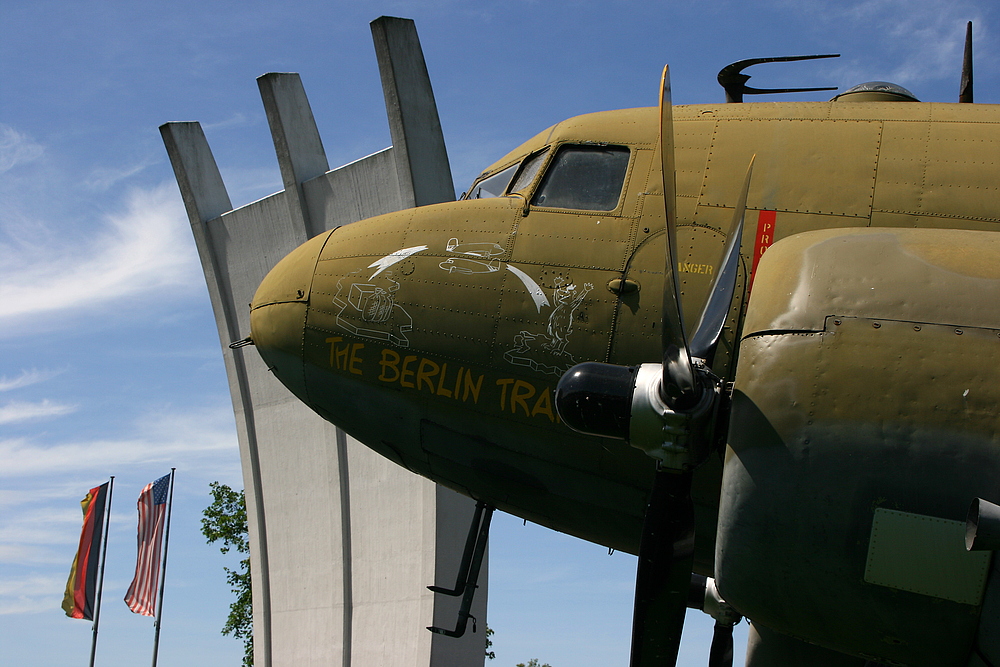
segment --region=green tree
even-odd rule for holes
[[[494,651],[490,650],[493,644],[491,637],[495,632],[487,625],[485,635],[485,655],[486,659],[492,660],[496,657]]]
[[[518,663],[516,667],[552,667],[548,663],[540,664],[538,658],[531,658],[527,664],[523,663]]]
[[[253,644],[252,603],[248,531],[244,491],[236,491],[224,484],[212,482],[209,487],[213,502],[203,512],[202,531],[210,545],[221,540],[220,551],[225,555],[234,547],[238,553],[247,555],[239,562],[238,570],[224,569],[229,583],[237,597],[230,607],[230,612],[222,631],[224,635],[232,634],[235,638],[244,640],[243,667],[253,667]]]

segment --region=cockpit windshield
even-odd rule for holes
[[[531,185],[545,161],[547,155],[550,149],[546,148],[545,149],[529,157],[523,162],[523,166],[510,188],[510,193],[520,192]]]
[[[490,176],[483,177],[474,182],[464,199],[476,199],[498,197],[504,194],[519,165],[515,164],[495,174]]]
[[[618,205],[630,159],[630,149],[625,146],[582,144],[567,144],[560,147],[552,160],[548,160],[551,150],[547,147],[494,174],[481,177],[475,181],[464,199],[476,199],[497,197],[519,192],[530,198],[532,205],[545,207],[597,211],[613,211]],[[550,162],[533,196],[527,192],[547,163]]]

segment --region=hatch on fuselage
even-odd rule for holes
[[[871,81],[856,85],[832,98],[831,101],[852,102],[919,102],[914,94],[904,87],[894,83],[882,81]]]

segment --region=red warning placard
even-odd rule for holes
[[[766,249],[772,245],[774,238],[776,211],[760,210],[758,217],[758,223],[750,279],[750,286],[752,290],[754,276],[760,259]]]

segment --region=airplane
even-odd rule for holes
[[[251,301],[251,340],[275,376],[312,410],[395,463],[479,501],[457,587],[438,591],[471,599],[493,508],[638,557],[631,661],[633,667],[675,664],[686,607],[700,608],[717,620],[709,665],[732,664],[732,625],[750,620],[747,666],[831,665],[986,666],[1000,664],[1000,577],[993,573],[992,552],[1000,543],[1000,345],[1000,107],[973,103],[970,23],[960,104],[926,103],[894,83],[868,82],[824,102],[742,102],[744,94],[788,92],[747,87],[745,67],[805,57],[764,58],[738,62],[720,72],[728,103],[673,106],[665,68],[657,107],[602,112],[571,118],[543,131],[486,168],[459,200],[390,213],[319,234],[278,262]]]

